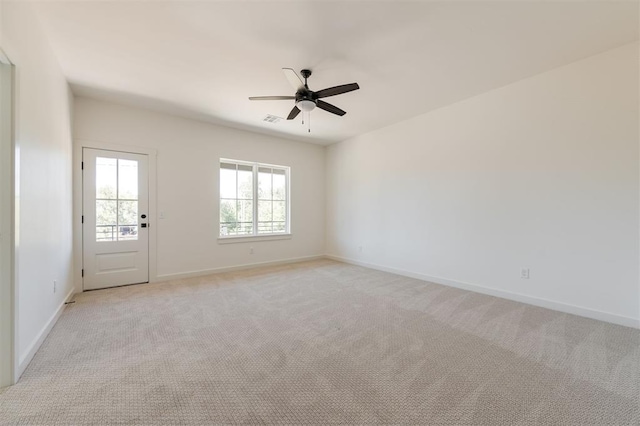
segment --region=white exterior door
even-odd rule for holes
[[[148,181],[148,155],[84,148],[83,153],[83,288],[87,290],[147,282],[149,278],[148,214],[149,210]]]

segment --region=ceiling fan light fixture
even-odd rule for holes
[[[316,107],[316,103],[310,100],[306,100],[304,99],[297,102],[296,105],[300,110],[304,112],[308,112],[312,110]]]

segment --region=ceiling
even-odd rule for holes
[[[157,1],[77,1],[69,2],[45,1],[34,5],[64,72],[76,94],[139,106],[235,127],[310,142],[328,144],[383,127],[638,39],[638,2],[529,2],[513,1],[431,2],[291,1],[287,2]],[[267,114],[286,117],[294,101],[248,101],[249,96],[294,94],[280,68],[313,69],[308,85],[313,90],[358,81],[361,90],[325,99],[348,112],[342,118],[317,109],[311,113],[311,134],[299,120],[270,123],[262,121]]]

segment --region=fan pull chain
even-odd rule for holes
[[[305,113],[308,114],[307,122],[308,130],[309,134],[311,132],[310,127],[310,120],[311,114],[310,116],[310,111]],[[305,118],[304,120],[305,112],[302,112],[302,125],[306,124],[305,123]]]

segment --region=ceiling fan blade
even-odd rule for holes
[[[316,98],[322,98],[337,95],[360,89],[358,83],[350,83],[352,84],[347,84],[333,87],[325,89],[315,92]]]
[[[304,87],[304,83],[297,72],[290,68],[282,68],[283,71],[286,77],[290,84],[296,91],[302,87]]]
[[[294,106],[287,118],[287,120],[292,120],[302,111],[296,106]]]
[[[333,105],[328,103],[321,100],[318,100],[316,106],[317,104],[317,107],[334,114],[341,116],[345,115],[346,113],[345,111]]]
[[[291,100],[295,99],[295,96],[261,96],[257,97],[249,97],[249,100]]]

